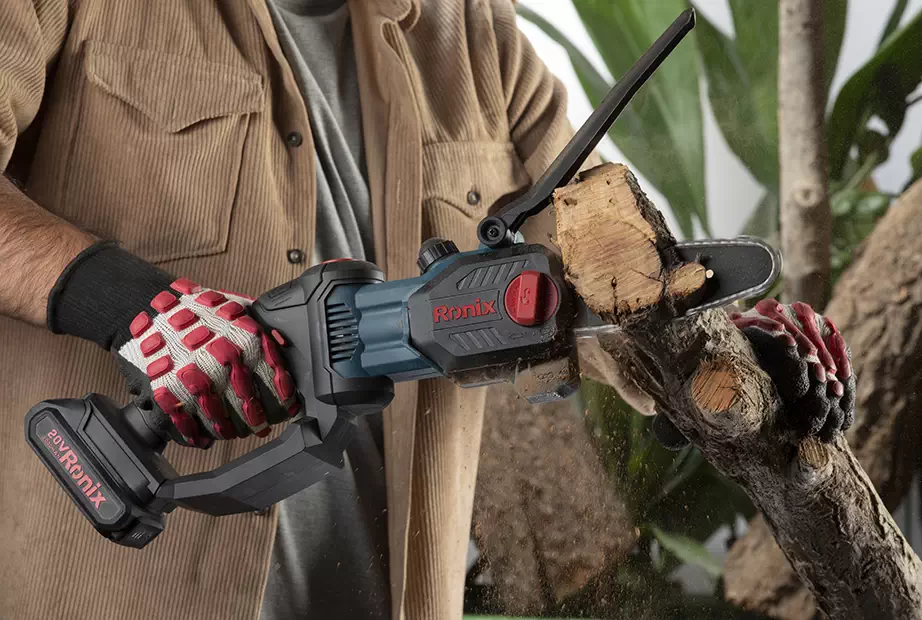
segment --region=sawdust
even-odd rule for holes
[[[507,386],[492,387],[485,419],[474,514],[474,532],[494,580],[496,601],[507,614],[534,614],[578,591],[607,566],[629,554],[638,536],[623,504],[615,494],[590,441],[582,416],[576,411],[572,400],[532,407]]]

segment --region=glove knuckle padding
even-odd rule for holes
[[[833,324],[806,304],[782,305],[773,300],[761,300],[755,308],[741,315],[737,314],[731,317],[742,330],[752,345],[759,363],[771,378],[781,399],[783,421],[800,434],[818,435],[822,441],[831,441],[839,431],[845,430],[854,420],[856,378],[851,372],[850,352]],[[769,331],[763,327],[773,323],[779,327]]]
[[[150,305],[157,311],[150,321],[139,315],[138,328],[133,325],[132,337],[117,353],[134,370],[125,373],[132,384],[147,382],[145,392],[160,404],[166,403],[172,411],[167,413],[176,425],[191,430],[183,416],[190,414],[207,435],[220,438],[230,438],[251,432],[261,434],[269,431],[263,409],[273,409],[273,419],[282,420],[279,410],[287,413],[287,409],[273,383],[275,372],[265,361],[262,329],[244,312],[251,302],[247,298],[201,288],[186,281],[177,281],[171,290],[158,296]]]

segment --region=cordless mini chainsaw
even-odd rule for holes
[[[524,243],[519,230],[525,221],[549,206],[553,191],[569,182],[628,102],[695,24],[694,11],[685,11],[613,88],[540,179],[528,191],[478,224],[479,248],[463,253],[450,240],[430,239],[419,249],[419,277],[387,282],[379,268],[368,262],[344,259],[317,264],[297,278],[266,293],[251,305],[250,314],[282,344],[282,352],[303,402],[303,412],[276,438],[214,471],[179,476],[162,455],[171,437],[166,415],[135,402],[122,408],[104,396],[92,394],[81,399],[44,401],[31,409],[25,418],[25,439],[95,529],[108,539],[127,546],[142,548],[164,529],[164,515],[178,506],[214,515],[261,510],[323,479],[330,470],[343,467],[343,452],[352,435],[357,417],[382,411],[393,398],[395,383],[444,376],[465,387],[514,380],[517,374],[546,362],[573,356],[575,339],[612,328],[589,311],[567,285],[560,257],[544,246]],[[675,247],[679,260],[703,264],[712,274],[691,313],[765,293],[780,272],[780,257],[771,247],[754,238],[686,242]],[[526,395],[534,403],[566,397],[578,388],[571,378]]]

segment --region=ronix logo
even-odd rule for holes
[[[433,307],[433,319],[434,323],[452,321],[464,318],[480,317],[485,315],[498,314],[495,308],[496,300],[486,301],[476,298],[471,304],[457,305],[439,305]]]
[[[42,441],[61,465],[66,474],[72,478],[77,486],[95,507],[98,513],[106,500],[100,489],[101,481],[93,480],[89,474],[85,472],[79,457],[72,447],[66,443],[65,437],[56,430],[52,428],[46,435],[42,436]]]

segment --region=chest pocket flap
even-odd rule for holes
[[[244,161],[249,122],[264,109],[263,78],[249,69],[159,51],[138,49],[99,41],[87,41],[84,61],[85,81],[73,133],[58,211],[64,218],[103,237],[120,241],[125,248],[154,263],[217,254],[227,249],[237,188]]]
[[[256,74],[224,65],[150,50],[140,50],[91,40],[88,44],[86,63],[86,74],[91,83],[135,108],[168,132],[177,132],[201,121],[231,115],[254,113],[261,109],[263,100],[261,78]]]

